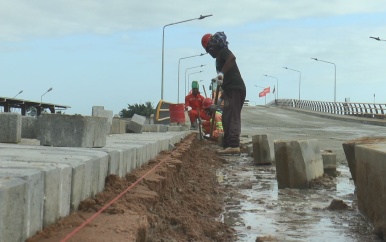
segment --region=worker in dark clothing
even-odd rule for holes
[[[228,48],[227,36],[222,32],[218,32],[212,35],[208,33],[202,37],[202,45],[207,52],[214,58],[216,59],[216,70],[218,74],[216,78],[219,85],[221,85],[223,90],[221,98],[224,102],[224,104],[222,120],[224,132],[223,149],[218,150],[217,154],[236,154],[240,153],[241,114],[241,112],[246,95],[246,87],[236,63],[236,58],[232,52]]]

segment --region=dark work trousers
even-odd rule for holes
[[[233,148],[235,147],[239,147],[240,143],[241,123],[241,111],[245,100],[246,94],[246,90],[236,89],[230,89],[228,90],[224,90],[223,93],[224,106],[222,118],[222,121],[224,132],[223,148],[231,147]]]

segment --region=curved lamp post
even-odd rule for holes
[[[382,39],[381,39],[378,37],[370,37],[372,36],[368,37],[376,40],[379,41],[386,41],[386,40]]]
[[[186,80],[187,70],[190,69],[201,67],[206,66],[204,65],[199,65],[201,66],[197,66],[186,68],[185,73],[185,95],[187,95],[187,84]]]
[[[208,53],[202,53],[198,55],[194,55],[180,58],[179,60],[178,67],[178,94],[177,103],[179,103],[179,98],[180,84],[179,86],[180,82],[179,78],[180,76],[180,61],[183,59],[191,58],[193,57],[202,56]],[[186,86],[185,87],[186,89]],[[185,91],[186,93],[186,90]]]
[[[188,81],[190,85],[190,75],[200,73],[204,71],[201,71],[203,70],[199,71],[188,74]]]
[[[264,76],[272,78],[275,78],[277,83],[276,87],[277,91],[276,89],[276,94],[277,98],[275,99],[278,99],[278,93],[279,89],[278,84],[278,78],[273,76],[265,75]]]
[[[334,88],[334,102],[336,102],[336,64],[331,62],[326,61],[318,59],[319,58],[310,58],[316,61],[319,61],[331,64],[333,64],[335,69],[335,73]]]
[[[20,90],[22,91],[18,91],[20,92],[16,94],[13,98],[14,98],[20,94],[23,93],[23,90]]]
[[[47,93],[51,91],[52,91],[53,88],[49,88],[42,96],[41,94],[41,105],[42,103],[42,97]]]
[[[297,72],[300,74],[299,79],[299,98],[298,96],[299,100],[300,102],[300,93],[301,79],[301,72],[297,70],[288,68],[289,67],[282,67],[285,69]]]
[[[168,26],[174,25],[190,21],[196,20],[200,20],[205,18],[208,17],[213,16],[211,15],[200,15],[200,17],[186,20],[181,21],[173,23],[168,24],[163,27],[162,45],[162,68],[161,85],[161,100],[163,100],[163,95],[164,77],[164,36],[165,28]]]

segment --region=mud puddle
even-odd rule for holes
[[[253,164],[253,158],[244,155],[224,158],[229,162],[223,169],[217,171],[217,176],[220,183],[229,188],[228,196],[223,221],[233,227],[237,232],[237,241],[375,241],[381,239],[372,233],[372,228],[362,217],[357,210],[355,188],[348,167],[344,165],[339,165],[337,174],[330,176],[325,176],[312,183],[312,189],[305,190],[293,189],[278,189],[275,165],[257,166]]]

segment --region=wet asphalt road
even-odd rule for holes
[[[326,179],[329,185],[325,187],[304,190],[292,189],[277,189],[276,172],[275,165],[265,166],[255,166],[252,158],[245,155],[225,158],[230,162],[223,169],[218,171],[218,178],[221,183],[228,187],[232,188],[234,192],[229,192],[223,220],[234,227],[237,231],[238,241],[255,241],[257,237],[265,239],[261,241],[374,241],[379,240],[378,236],[372,234],[372,228],[358,212],[356,202],[355,190],[343,151],[342,142],[366,136],[386,136],[386,127],[323,118],[278,108],[257,106],[258,107],[244,107],[242,113],[242,134],[250,136],[257,134],[266,134],[277,140],[318,139],[320,148],[331,150],[337,154],[339,176],[335,178]],[[333,199],[342,200],[348,205],[347,209],[332,211],[327,209]]]

